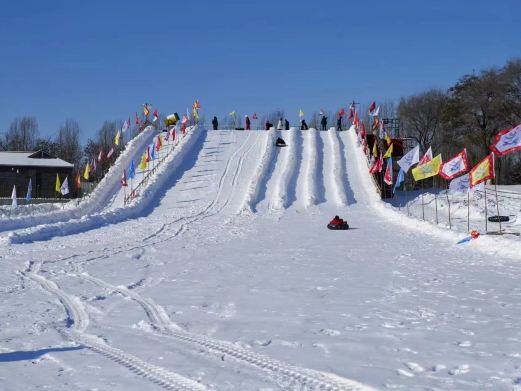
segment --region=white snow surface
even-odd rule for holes
[[[144,390],[369,390],[373,389],[442,390],[513,390],[521,388],[521,251],[518,237],[482,236],[462,246],[455,243],[466,234],[409,217],[378,198],[353,131],[209,131],[196,127],[183,136],[132,204],[122,207],[119,177],[132,158],[136,161],[155,133],[151,130],[134,140],[112,170],[105,184],[101,183],[87,205],[20,218],[2,219],[0,294],[0,390]],[[325,226],[335,213],[348,220],[350,231],[328,231]],[[281,135],[289,146],[275,149],[273,140]]]

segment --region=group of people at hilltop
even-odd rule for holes
[[[290,130],[290,124],[287,119],[279,118],[277,125],[277,130]],[[321,126],[321,130],[327,130],[327,121],[328,117],[323,115],[320,122]],[[245,130],[251,130],[251,121],[248,115],[245,115]],[[212,122],[213,130],[218,130],[218,120],[216,116],[214,116]],[[342,131],[342,118],[340,115],[337,121],[337,131]],[[300,128],[302,130],[308,130],[309,128],[305,120],[302,118]],[[267,120],[266,121],[265,126],[265,130],[271,129],[274,125]]]

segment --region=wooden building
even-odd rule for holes
[[[59,196],[55,189],[57,173],[61,184],[67,178],[71,194],[68,196],[75,196],[74,188],[73,165],[63,160],[50,155],[43,151],[37,151],[35,152],[0,152],[0,197],[10,197],[15,184],[18,197],[25,197],[28,189],[29,179],[32,181],[32,198],[56,198]]]

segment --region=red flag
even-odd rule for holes
[[[139,125],[139,119],[137,111],[135,114],[135,124],[138,125]]]
[[[182,123],[181,129],[182,131],[183,136],[187,135],[186,134],[186,123]]]
[[[162,147],[162,144],[161,139],[159,134],[157,137],[156,145],[155,148],[156,146],[156,151],[159,152]]]
[[[364,138],[365,140],[366,134],[366,132],[364,123],[362,123],[361,126],[360,134],[363,140]]]
[[[76,188],[79,189],[81,188],[81,182],[80,173],[78,172],[76,176],[75,185],[76,183]]]
[[[467,158],[466,149],[462,149],[464,150],[447,161],[441,165],[439,175],[446,180],[451,180],[456,177],[468,170],[468,165]]]
[[[510,128],[505,129],[499,132],[495,137],[494,143],[489,148],[498,156],[503,156],[507,154],[521,149],[521,124],[518,124],[517,126]]]
[[[146,157],[146,161],[147,163],[151,161],[150,150],[150,146],[147,147]]]
[[[143,120],[139,119],[139,128],[141,129],[143,125],[142,121]]]
[[[123,174],[121,176],[120,181],[121,185],[125,187],[128,186],[127,181],[126,171],[124,168]]]
[[[352,107],[350,107],[349,111],[348,120],[353,120],[354,116],[354,111]]]
[[[392,164],[390,164],[389,159],[388,161],[383,179],[386,184],[391,185],[393,184],[392,173]]]
[[[174,142],[176,137],[176,133],[175,128],[174,126],[171,131],[172,135],[172,142]]]
[[[376,102],[374,101],[373,101],[370,106],[369,108],[369,112],[371,113],[375,110],[376,106]]]
[[[156,108],[153,113],[153,117],[154,117],[153,121],[155,122],[158,118],[158,113]]]
[[[380,158],[374,162],[373,166],[371,167],[370,172],[371,174],[375,174],[377,172],[381,172],[381,171],[383,167],[383,159],[381,154],[380,157]]]
[[[341,108],[339,112],[338,113],[339,116],[342,117],[345,115],[345,111],[344,108]]]

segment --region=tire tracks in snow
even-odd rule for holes
[[[331,200],[339,207],[343,207],[347,206],[346,192],[344,186],[343,175],[345,171],[342,168],[342,160],[340,156],[340,146],[336,129],[331,127],[327,132],[326,137],[328,151],[324,154],[326,155],[324,167],[324,174],[326,190],[326,195],[330,194]]]
[[[189,345],[202,347],[214,352],[231,357],[236,361],[256,368],[272,375],[281,380],[302,386],[310,390],[351,391],[371,391],[371,388],[357,382],[329,373],[298,367],[246,349],[232,343],[184,331],[171,321],[163,308],[150,300],[143,298],[137,293],[125,288],[112,285],[100,279],[81,273],[74,276],[95,284],[110,292],[117,292],[125,297],[133,300],[141,306],[148,318],[149,322],[158,333]]]
[[[68,316],[67,326],[64,330],[60,330],[61,334],[67,338],[78,344],[86,347],[125,367],[155,384],[166,389],[182,391],[203,391],[207,389],[204,385],[158,366],[146,362],[133,355],[116,348],[112,347],[98,337],[85,333],[89,323],[89,317],[79,299],[66,293],[60,289],[56,283],[34,272],[19,272],[22,277],[27,278],[38,284],[43,290],[59,299],[63,306]]]

